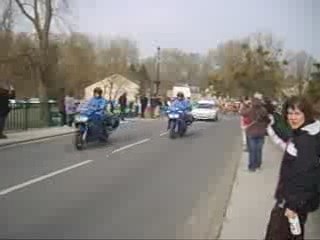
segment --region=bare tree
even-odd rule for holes
[[[0,32],[11,32],[13,27],[14,21],[14,15],[13,0],[4,0],[0,3],[0,7],[2,10],[0,13]]]
[[[129,39],[124,38],[120,38],[110,39],[101,38],[98,43],[96,51],[98,59],[98,63],[100,66],[100,76],[105,77],[109,75],[117,73],[120,74],[126,72],[130,65],[138,63],[139,56],[139,52],[135,42]]]
[[[294,62],[295,64],[296,73],[295,73],[298,83],[297,82],[298,87],[298,91],[299,95],[303,95],[302,94],[306,85],[310,77],[312,67],[313,63],[313,59],[306,53],[302,51],[296,54]]]
[[[23,15],[32,25],[35,31],[35,35],[37,40],[37,49],[38,77],[39,81],[38,88],[40,98],[45,102],[46,102],[48,95],[48,88],[50,77],[50,32],[52,24],[54,17],[58,15],[57,10],[61,8],[61,3],[68,3],[64,0],[15,0],[16,5],[17,4],[18,8]],[[46,111],[43,111],[44,114],[43,117],[46,117]],[[43,110],[47,108],[44,106]]]
[[[118,98],[120,96],[121,90],[122,92],[124,88],[127,83],[126,79],[121,76],[122,75],[115,74],[103,80],[103,89],[105,94],[107,94],[107,98],[110,100],[114,100]]]
[[[274,95],[279,87],[283,76],[283,72],[281,68],[279,59],[282,51],[280,42],[276,41],[272,35],[256,34],[243,39],[229,41],[218,46],[216,50],[209,52],[206,61],[206,66],[211,84],[213,84],[217,91],[224,95],[235,96],[244,95],[251,95],[257,91],[265,93],[267,95]],[[218,65],[218,70],[214,67]]]

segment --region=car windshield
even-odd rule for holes
[[[197,108],[206,109],[211,109],[215,108],[215,105],[214,104],[204,103],[200,103],[202,104],[198,104]]]

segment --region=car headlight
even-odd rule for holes
[[[76,115],[75,117],[75,121],[78,122],[87,122],[88,121],[88,117],[83,115]]]

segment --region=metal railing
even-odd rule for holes
[[[20,100],[10,102],[11,110],[7,118],[5,127],[5,131],[12,131],[27,130],[33,128],[43,128],[48,127],[57,126],[61,125],[61,114],[60,114],[57,106],[57,102],[53,100],[49,100],[47,105],[48,109],[48,114],[45,119],[42,116],[42,103],[38,101],[29,101]],[[131,109],[127,108],[124,116],[127,118],[133,118],[138,116],[137,109]],[[120,107],[115,105],[114,113],[120,114]]]
[[[56,126],[60,125],[61,117],[57,107],[57,103],[51,100],[44,106],[48,107],[48,114],[46,117],[42,117],[42,109],[41,107],[42,103],[38,102],[18,101],[10,102],[11,111],[8,116],[6,121],[5,130],[8,131],[26,130],[32,128],[42,128],[47,127]]]

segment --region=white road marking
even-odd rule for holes
[[[122,151],[126,149],[128,149],[137,145],[139,145],[147,142],[151,140],[150,138],[145,138],[147,139],[144,139],[140,141],[124,146],[117,149],[112,152],[112,154],[115,153]]]
[[[94,161],[92,160],[88,160],[83,162],[64,168],[48,174],[31,180],[25,182],[21,184],[16,185],[0,191],[0,196],[6,195],[7,194],[18,190],[24,188],[28,186],[44,180],[52,177],[65,172],[69,171],[73,169],[90,163]]]
[[[160,134],[161,137],[167,135],[168,133],[168,131],[164,132]]]

